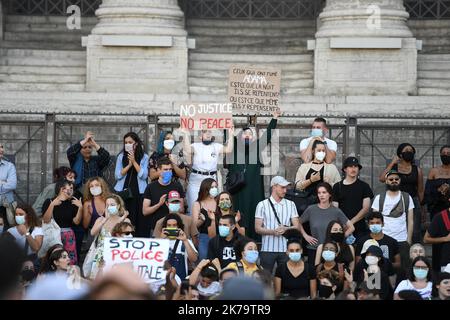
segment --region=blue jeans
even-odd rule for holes
[[[202,259],[207,259],[208,249],[209,238],[208,234],[200,233],[199,236],[199,246],[198,250],[199,254],[199,261],[204,260]]]

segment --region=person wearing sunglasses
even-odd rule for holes
[[[407,193],[400,190],[400,185],[401,179],[399,173],[394,170],[390,170],[385,176],[386,192],[376,196],[372,204],[372,211],[382,213],[384,220],[384,225],[382,229],[383,233],[393,238],[398,242],[402,268],[406,268],[408,266],[409,254],[409,247],[412,242],[414,223],[413,213],[414,207],[414,203],[412,197]]]
[[[110,234],[114,237],[124,237],[133,238],[135,230],[134,226],[129,222],[125,221],[119,223],[115,225]]]

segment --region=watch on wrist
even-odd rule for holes
[[[29,231],[24,235],[26,236],[30,236],[31,235]]]

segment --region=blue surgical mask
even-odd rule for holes
[[[117,206],[113,205],[110,205],[107,209],[108,213],[111,215],[116,215],[118,214],[118,210]]]
[[[15,220],[18,225],[22,225],[25,224],[25,216],[15,216]]]
[[[4,225],[1,225],[0,228],[0,234],[3,233],[4,229]]]
[[[257,261],[259,256],[259,252],[255,250],[249,250],[245,252],[245,259],[248,263],[253,264]]]
[[[226,226],[219,226],[219,233],[220,237],[227,237],[230,233],[230,227]]]
[[[217,196],[219,193],[218,189],[216,187],[212,187],[209,191],[210,196],[214,198],[217,197]]]
[[[373,225],[369,225],[369,230],[370,228],[371,233],[377,234],[381,232],[382,230],[382,225],[380,224],[371,224]]]
[[[169,184],[172,179],[173,174],[172,171],[166,171],[162,172],[162,179],[163,184]]]
[[[428,270],[419,269],[417,268],[413,268],[413,272],[415,277],[420,280],[426,279],[426,278],[428,274]]]
[[[181,205],[180,203],[170,203],[168,204],[169,212],[174,213],[178,213],[180,211]]]
[[[301,256],[302,256],[301,252],[289,252],[289,259],[294,262],[297,262],[301,260]]]
[[[311,132],[311,136],[314,137],[321,137],[323,136],[323,132],[322,129],[320,129],[314,128],[316,129],[312,129]]]
[[[328,250],[326,250],[322,252],[322,256],[324,260],[328,262],[333,261],[335,260],[336,254],[335,252]]]

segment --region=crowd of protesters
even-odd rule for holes
[[[227,140],[220,144],[209,130],[200,131],[199,142],[190,143],[190,133],[183,129],[183,142],[176,143],[174,133],[162,131],[157,150],[150,155],[146,153],[144,143],[136,133],[130,132],[123,137],[123,148],[115,160],[115,185],[109,185],[101,176],[112,161],[110,153],[96,142],[94,134],[90,131],[67,150],[68,166],[54,169],[53,182],[42,190],[33,204],[16,203],[14,194],[17,184],[16,168],[5,156],[5,146],[0,143],[0,299],[162,299],[169,300],[238,299],[409,300],[450,299],[450,145],[440,148],[441,165],[431,169],[425,182],[413,145],[405,142],[399,145],[395,156],[378,178],[386,190],[376,195],[367,183],[358,178],[363,166],[355,156],[346,158],[340,171],[334,164],[339,146],[330,138],[325,118],[316,118],[313,122],[310,136],[300,141],[301,164],[292,183],[281,176],[274,176],[267,191],[264,186],[260,156],[265,145],[270,144],[280,113],[275,113],[262,136],[250,125],[235,135],[234,128],[227,131]],[[170,252],[164,267],[166,273],[164,281],[147,284],[126,265],[118,266],[104,273],[103,247],[107,237],[131,237],[169,239]],[[223,156],[228,177],[223,180],[219,168]],[[424,245],[432,245],[432,254],[427,256]],[[427,211],[430,218],[429,226],[424,225]],[[67,284],[74,280],[76,291]]]

